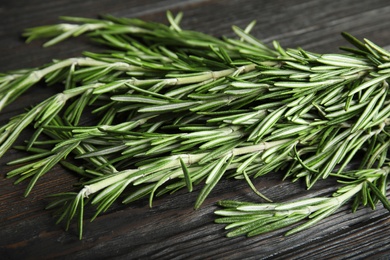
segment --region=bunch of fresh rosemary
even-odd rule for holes
[[[285,171],[285,177],[294,181],[303,179],[309,189],[320,179],[335,178],[342,184],[332,197],[308,198],[286,203],[253,203],[230,201],[218,202],[224,209],[216,211],[218,223],[227,223],[227,228],[235,228],[227,236],[246,234],[250,236],[288,226],[308,218],[309,220],[291,230],[289,234],[305,229],[328,216],[349,200],[353,200],[353,211],[361,205],[374,207],[379,200],[390,211],[390,204],[386,197],[387,179],[390,169],[387,157],[390,141],[389,134],[390,98],[388,94],[390,71],[390,53],[368,40],[360,41],[348,34],[342,34],[355,47],[343,49],[345,54],[318,54],[299,49],[284,49],[275,41],[271,49],[249,34],[254,22],[244,30],[232,27],[238,38],[217,38],[194,31],[182,30],[179,25],[182,15],[175,16],[168,12],[169,26],[140,20],[108,16],[98,19],[63,17],[68,23],[33,28],[26,31],[28,41],[39,38],[52,37],[44,46],[50,46],[70,37],[86,34],[94,41],[108,46],[111,50],[101,53],[85,52],[83,57],[58,60],[38,68],[0,75],[0,108],[6,106],[33,85],[44,80],[48,84],[63,84],[64,90],[10,120],[0,131],[0,155],[4,154],[13,144],[23,129],[31,124],[36,131],[22,148],[32,154],[9,163],[22,165],[8,173],[7,177],[17,177],[16,183],[30,179],[25,195],[29,194],[36,182],[56,164],[61,164],[81,177],[78,192],[57,193],[48,208],[58,207],[59,221],[66,221],[68,226],[72,219],[77,218],[82,237],[83,210],[87,203],[96,207],[95,217],[109,208],[120,197],[125,204],[149,195],[151,205],[153,197],[185,188],[192,192],[193,185],[203,185],[194,208],[198,208],[223,176],[246,180],[253,190],[267,200],[251,183],[250,179],[281,170]],[[348,167],[357,160],[360,164],[353,168]]]

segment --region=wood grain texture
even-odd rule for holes
[[[232,180],[223,180],[212,193],[201,209],[194,211],[193,207],[199,187],[192,194],[184,191],[155,200],[154,207],[149,209],[146,199],[127,206],[116,204],[107,212],[92,222],[86,221],[84,239],[79,242],[74,225],[67,233],[51,216],[51,212],[43,210],[47,202],[46,195],[72,189],[75,178],[59,166],[41,179],[29,197],[22,198],[26,184],[13,185],[12,181],[4,178],[6,172],[11,169],[5,162],[21,156],[20,152],[11,150],[0,161],[0,259],[194,259],[387,259],[390,255],[390,217],[388,212],[379,205],[378,210],[362,209],[352,215],[347,205],[335,214],[310,229],[288,237],[282,236],[286,229],[251,238],[226,238],[223,225],[213,224],[213,211],[217,209],[215,202],[222,199],[258,200],[246,183]],[[119,0],[85,1],[71,0],[45,1],[1,0],[0,5],[0,72],[48,63],[53,58],[63,58],[77,56],[84,50],[100,50],[82,37],[42,50],[40,40],[26,45],[19,36],[24,28],[55,23],[60,15],[95,17],[99,14],[108,13],[119,16],[134,17],[156,21],[165,22],[165,13],[167,9],[184,12],[183,28],[198,30],[218,36],[233,35],[230,28],[233,24],[243,27],[253,20],[258,20],[252,34],[268,43],[277,38],[285,47],[299,47],[318,52],[338,52],[338,47],[346,44],[340,36],[340,32],[347,31],[359,38],[367,38],[383,46],[390,45],[390,2],[386,0],[341,0],[337,1],[321,0],[314,1],[306,0],[251,0],[211,1],[191,0],[180,1],[168,0],[147,0],[131,1]],[[281,182],[282,174],[277,173],[257,179],[254,184],[264,194],[276,201],[287,201],[304,196],[327,195],[336,189],[334,183],[326,180],[307,192],[300,183]],[[0,115],[0,123],[6,122],[9,117],[21,112],[28,105],[32,105],[56,92],[52,87],[37,86],[8,107]]]

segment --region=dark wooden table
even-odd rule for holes
[[[197,259],[330,259],[390,259],[390,214],[380,205],[376,211],[365,208],[352,215],[347,205],[329,218],[310,229],[289,237],[282,236],[286,229],[251,238],[239,237],[231,239],[225,237],[224,225],[213,224],[213,211],[217,209],[215,202],[221,199],[257,200],[244,181],[222,180],[200,210],[192,210],[198,189],[189,194],[183,191],[156,200],[153,208],[149,208],[146,199],[128,206],[116,205],[92,222],[86,221],[84,239],[79,242],[74,225],[67,233],[62,225],[56,225],[51,212],[44,210],[48,194],[70,189],[75,177],[58,167],[41,179],[29,197],[24,198],[22,194],[27,184],[13,185],[12,180],[5,179],[5,173],[11,169],[6,162],[21,154],[11,149],[1,160],[0,197],[0,259]],[[0,5],[0,71],[4,72],[9,70],[37,66],[49,62],[53,58],[63,58],[77,56],[84,50],[97,51],[98,47],[89,43],[83,38],[73,40],[42,50],[40,40],[26,45],[20,35],[24,28],[55,23],[60,15],[95,17],[101,13],[165,22],[165,13],[167,9],[184,12],[183,28],[198,30],[218,36],[233,35],[230,28],[233,24],[243,27],[253,20],[258,20],[252,34],[268,43],[277,38],[285,47],[299,47],[318,52],[338,52],[338,47],[345,44],[339,33],[346,30],[359,38],[367,38],[382,46],[390,45],[390,0],[340,0],[336,1],[322,0],[272,0],[203,1],[199,0],[142,0],[137,1],[113,0],[92,1],[66,0],[49,1],[29,0],[1,0]],[[259,190],[276,201],[283,201],[316,194],[328,194],[335,190],[334,183],[324,182],[307,192],[301,184],[281,180],[282,174],[272,174],[256,180],[255,184]],[[44,87],[32,89],[0,113],[0,124],[5,123],[10,116],[18,114],[27,106],[55,93],[55,89]]]

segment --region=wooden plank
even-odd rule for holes
[[[78,241],[75,225],[66,233],[62,225],[56,226],[50,212],[43,209],[48,201],[46,195],[60,191],[72,189],[75,178],[58,166],[53,171],[42,178],[28,198],[22,198],[26,184],[14,186],[12,180],[0,179],[0,259],[77,259],[81,258],[146,259],[202,259],[206,258],[219,259],[259,259],[263,258],[282,259],[323,259],[327,258],[342,259],[381,258],[390,255],[390,228],[388,212],[381,207],[376,210],[362,209],[351,215],[347,205],[334,215],[310,229],[289,237],[282,236],[286,229],[251,238],[239,237],[231,239],[225,237],[224,227],[213,223],[213,211],[217,209],[214,203],[221,199],[237,199],[253,201],[259,200],[244,182],[225,180],[218,185],[201,209],[194,211],[193,207],[199,187],[192,194],[184,191],[155,200],[154,207],[149,209],[146,199],[130,205],[115,204],[110,210],[91,223],[86,220],[84,240]],[[43,50],[40,41],[25,45],[19,35],[25,27],[55,23],[59,15],[70,15],[92,17],[103,13],[165,22],[165,10],[184,11],[183,28],[198,30],[218,36],[233,34],[230,28],[233,24],[244,27],[252,20],[258,20],[253,34],[268,44],[273,40],[280,40],[285,47],[301,47],[320,52],[338,52],[338,46],[346,44],[339,35],[341,31],[348,31],[360,38],[366,37],[380,45],[390,45],[389,18],[390,2],[384,0],[356,1],[350,0],[328,1],[291,0],[201,1],[192,0],[182,1],[167,0],[161,1],[144,0],[140,1],[64,1],[23,1],[22,5],[17,1],[3,0],[0,4],[0,71],[36,66],[49,62],[53,58],[62,58],[80,55],[83,50],[100,50],[97,46],[92,45],[83,38],[71,40]],[[259,190],[276,201],[284,201],[305,196],[330,193],[335,189],[333,182],[323,182],[307,193],[302,185],[281,181],[281,173],[260,178],[254,182]],[[56,92],[56,89],[41,86],[29,91],[0,114],[0,123],[4,123],[10,116],[21,112],[26,105],[31,105]],[[20,152],[12,150],[1,161],[0,172],[2,176],[12,168],[4,163],[20,156]]]

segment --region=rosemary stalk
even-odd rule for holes
[[[65,59],[35,69],[0,75],[0,109],[9,104],[30,87],[43,80],[48,84],[62,84],[64,90],[11,120],[0,129],[0,146],[1,156],[11,147],[23,129],[30,125],[37,130],[21,149],[30,151],[32,155],[14,161],[9,164],[24,164],[8,173],[8,177],[18,177],[16,183],[30,179],[25,195],[29,194],[36,182],[55,165],[59,163],[81,177],[82,186],[78,191],[57,193],[48,208],[59,207],[59,221],[66,220],[68,226],[73,218],[78,218],[81,239],[84,207],[88,204],[96,205],[95,217],[106,210],[121,197],[125,204],[149,195],[151,205],[154,197],[186,188],[191,192],[194,185],[203,185],[195,204],[197,209],[223,176],[245,180],[257,194],[268,202],[260,204],[222,200],[219,205],[227,209],[216,210],[218,223],[228,223],[227,228],[237,228],[227,236],[246,234],[250,236],[292,225],[306,218],[311,219],[291,230],[288,234],[300,231],[327,217],[348,201],[354,199],[353,211],[361,205],[374,207],[379,201],[389,210],[390,205],[386,196],[388,166],[390,99],[388,93],[390,53],[368,40],[361,41],[346,33],[342,35],[355,47],[341,48],[346,52],[341,54],[319,54],[299,49],[284,49],[275,41],[271,49],[249,33],[254,23],[243,29],[232,27],[239,39],[225,38],[218,39],[198,32],[180,29],[181,13],[175,17],[168,11],[169,26],[140,20],[108,16],[98,19],[63,17],[68,23],[38,27],[26,30],[27,41],[40,38],[53,37],[43,46],[49,46],[71,37],[86,34],[94,41],[110,47],[112,52],[98,53],[84,53],[84,57]],[[285,177],[295,181],[303,179],[309,189],[320,179],[334,178],[344,185],[328,198],[309,198],[294,202],[274,203],[256,190],[250,179],[281,170],[285,171]],[[351,162],[360,161],[356,169],[350,169]],[[50,140],[42,139],[40,135],[46,135]]]

